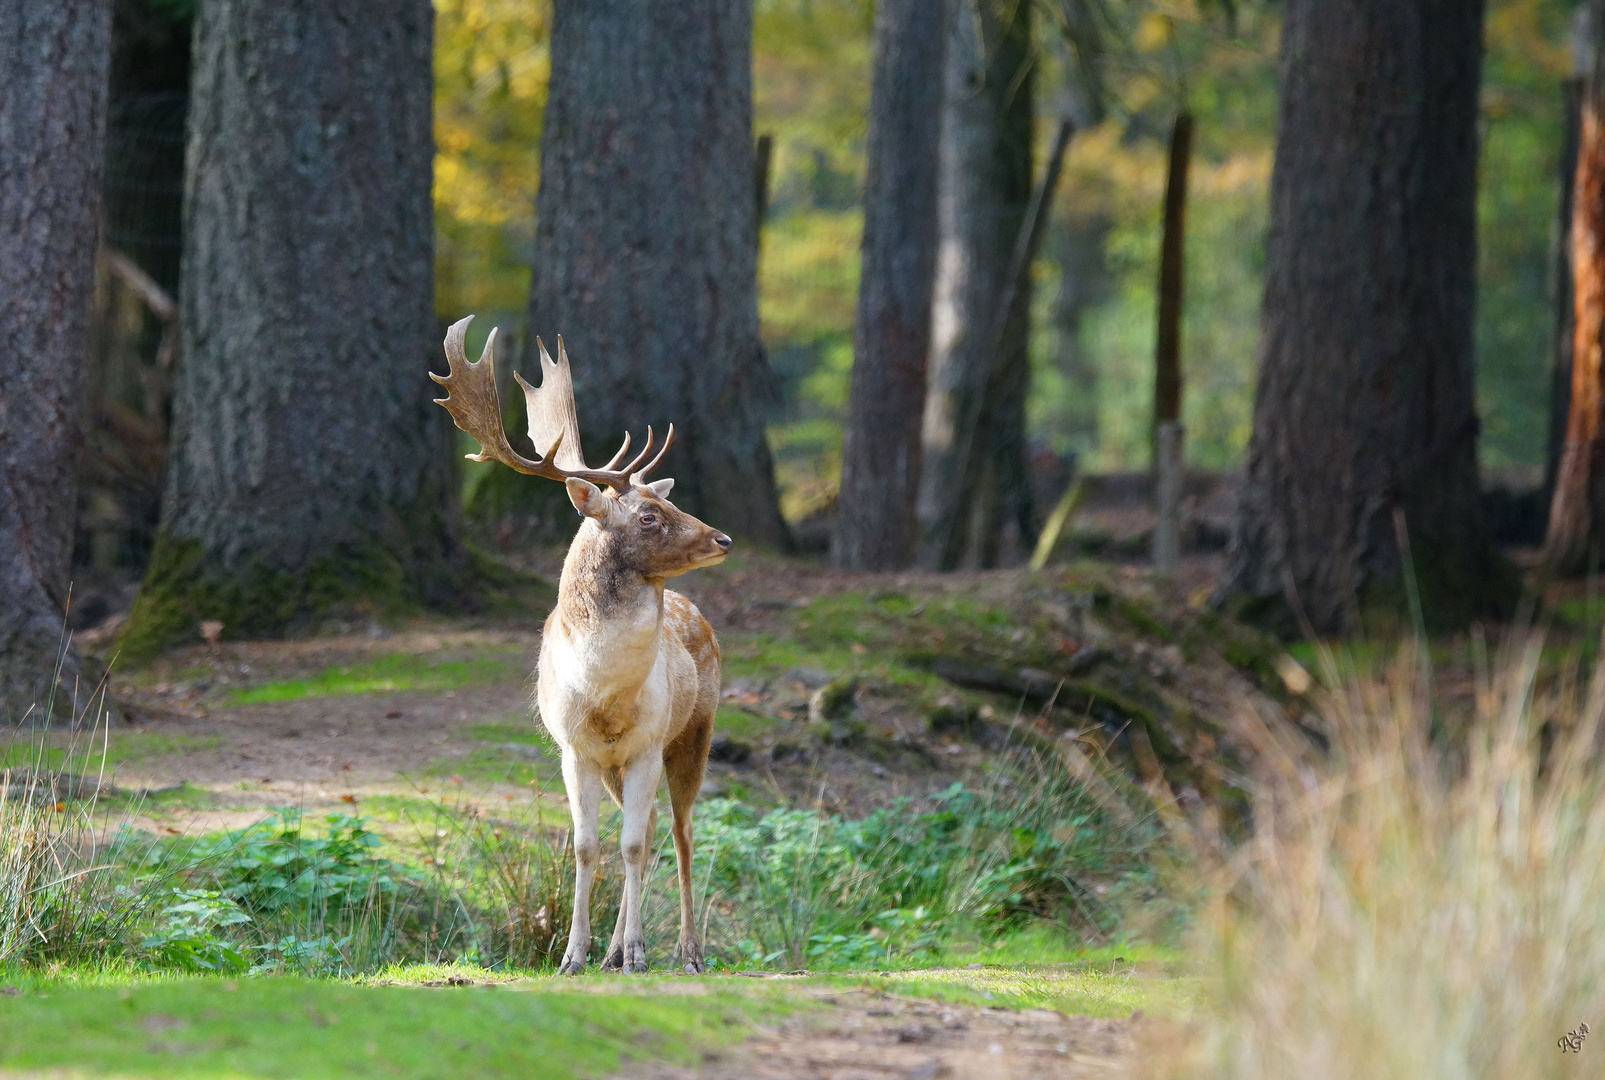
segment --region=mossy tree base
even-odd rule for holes
[[[171,646],[200,642],[202,622],[219,621],[227,639],[261,638],[285,634],[329,619],[362,618],[386,621],[431,610],[460,613],[536,611],[549,607],[556,590],[541,578],[514,571],[470,550],[420,573],[380,543],[341,549],[313,561],[304,571],[272,568],[259,560],[239,569],[229,569],[207,554],[199,540],[177,538],[166,532],[159,535],[145,580],[116,648],[127,660],[144,660]]]

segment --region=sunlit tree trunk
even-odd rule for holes
[[[835,552],[838,564],[855,569],[886,569],[904,566],[913,558],[921,452],[921,424],[931,332],[932,289],[937,237],[936,199],[946,27],[941,14],[947,5],[915,0],[881,0],[876,9],[874,70],[867,151],[865,219],[850,398],[844,440],[840,516]]]
[[[38,719],[52,693],[69,587],[68,572],[72,547],[80,406],[100,204],[111,16],[109,0],[0,0],[0,725],[17,722],[33,708]],[[62,668],[62,686],[55,699],[60,713],[87,699],[92,679],[76,652],[68,650]]]
[[[674,501],[741,541],[787,545],[764,427],[774,385],[758,335],[750,3],[680,3],[673,0],[556,0],[551,28],[552,73],[544,123],[529,331],[553,346],[561,333],[572,360],[576,402],[586,453],[599,464],[627,430],[642,436],[650,423],[660,435],[672,420],[678,437],[659,474],[676,478]]]
[[[1556,471],[1545,550],[1545,563],[1553,572],[1578,572],[1599,559],[1605,526],[1605,391],[1602,387],[1602,335],[1605,331],[1605,0],[1593,0],[1588,8],[1586,58],[1579,104],[1580,119],[1570,228],[1572,312],[1571,378],[1566,432]]]
[[[197,8],[186,172],[181,336],[170,465],[161,526],[147,575],[122,641],[136,655],[171,642],[197,640],[201,620],[221,621],[227,637],[273,634],[298,621],[333,614],[354,617],[460,602],[466,561],[455,543],[452,513],[455,469],[446,455],[450,418],[436,405],[427,369],[444,366],[433,307],[432,135],[432,10],[427,0],[388,3],[381,17],[359,0],[201,0]]]
[[[1016,290],[1001,336],[997,333],[1000,301],[1032,190],[1032,68],[1029,5],[1011,0],[957,0],[947,59],[947,82],[938,197],[940,241],[936,275],[931,363],[923,424],[923,461],[919,503],[918,562],[933,569],[995,562],[1001,522],[1026,510],[1024,401],[1028,378],[1029,279]]]
[[[1491,543],[1479,509],[1472,351],[1482,3],[1427,0],[1291,0],[1284,9],[1278,122],[1258,381],[1245,481],[1221,592],[1293,630],[1299,608],[1320,632],[1352,628],[1355,613],[1373,605],[1403,608],[1410,582],[1400,540],[1404,537],[1428,619],[1445,625],[1506,608],[1517,584]]]

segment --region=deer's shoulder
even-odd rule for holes
[[[719,653],[718,641],[712,627],[694,604],[684,596],[671,590],[665,590],[663,608],[663,634],[681,644],[692,657],[699,662],[708,658],[718,659]]]

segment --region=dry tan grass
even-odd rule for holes
[[[1485,1078],[1502,1080],[1602,1074],[1605,1034],[1605,770],[1599,751],[1605,700],[1605,664],[1587,687],[1535,694],[1541,642],[1537,634],[1515,642],[1479,681],[1475,717],[1438,717],[1439,725],[1458,732],[1447,752],[1428,738],[1433,719],[1429,677],[1408,647],[1383,678],[1330,680],[1321,711],[1335,747],[1322,764],[1264,730],[1253,838],[1229,853],[1206,825],[1188,833],[1209,880],[1209,896],[1198,929],[1200,963],[1214,976],[1210,1002],[1187,1037],[1170,1040],[1163,1069],[1148,1061],[1144,1073],[1273,1080]],[[1577,1054],[1563,1053],[1558,1041],[1584,1022],[1596,1031]]]

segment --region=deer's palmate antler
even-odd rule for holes
[[[481,452],[466,456],[475,461],[498,461],[520,472],[562,481],[575,477],[622,492],[630,490],[632,478],[642,479],[654,470],[672,444],[675,432],[672,423],[657,455],[647,462],[655,440],[649,425],[645,447],[626,466],[619,467],[632,442],[628,432],[615,456],[601,469],[593,470],[585,466],[581,448],[570,368],[562,338],[558,337],[558,359],[554,362],[538,337],[542,382],[538,389],[514,373],[526,396],[530,440],[537,453],[545,446],[545,455],[533,461],[512,450],[503,427],[494,370],[495,328],[490,333],[478,362],[469,362],[464,347],[470,315],[449,327],[444,345],[450,370],[446,377],[430,373],[430,377],[446,389],[448,397],[435,400],[449,411],[458,427],[481,443]]]
[[[581,451],[569,363],[560,337],[556,362],[540,348],[541,385],[538,389],[519,379],[528,403],[530,440],[540,457],[528,460],[510,448],[503,426],[494,373],[494,331],[479,362],[469,363],[463,350],[468,318],[451,325],[444,343],[451,373],[431,376],[448,391],[440,403],[483,448],[470,459],[499,461],[520,472],[563,481],[572,503],[584,519],[565,560],[556,603],[543,629],[535,696],[542,721],[562,751],[562,769],[574,824],[575,894],[568,942],[560,971],[572,975],[584,969],[590,943],[589,894],[599,856],[599,796],[605,788],[623,809],[621,844],[625,873],[624,897],[603,967],[635,972],[648,969],[641,914],[645,861],[654,847],[659,779],[667,778],[681,902],[680,961],[685,972],[701,973],[704,963],[692,899],[692,806],[702,783],[720,691],[720,654],[713,630],[688,599],[664,587],[664,579],[721,562],[733,541],[667,501],[674,480],[644,481],[673,442],[673,426],[655,458],[650,427],[644,449],[625,465],[629,438],[603,469],[588,469]]]

